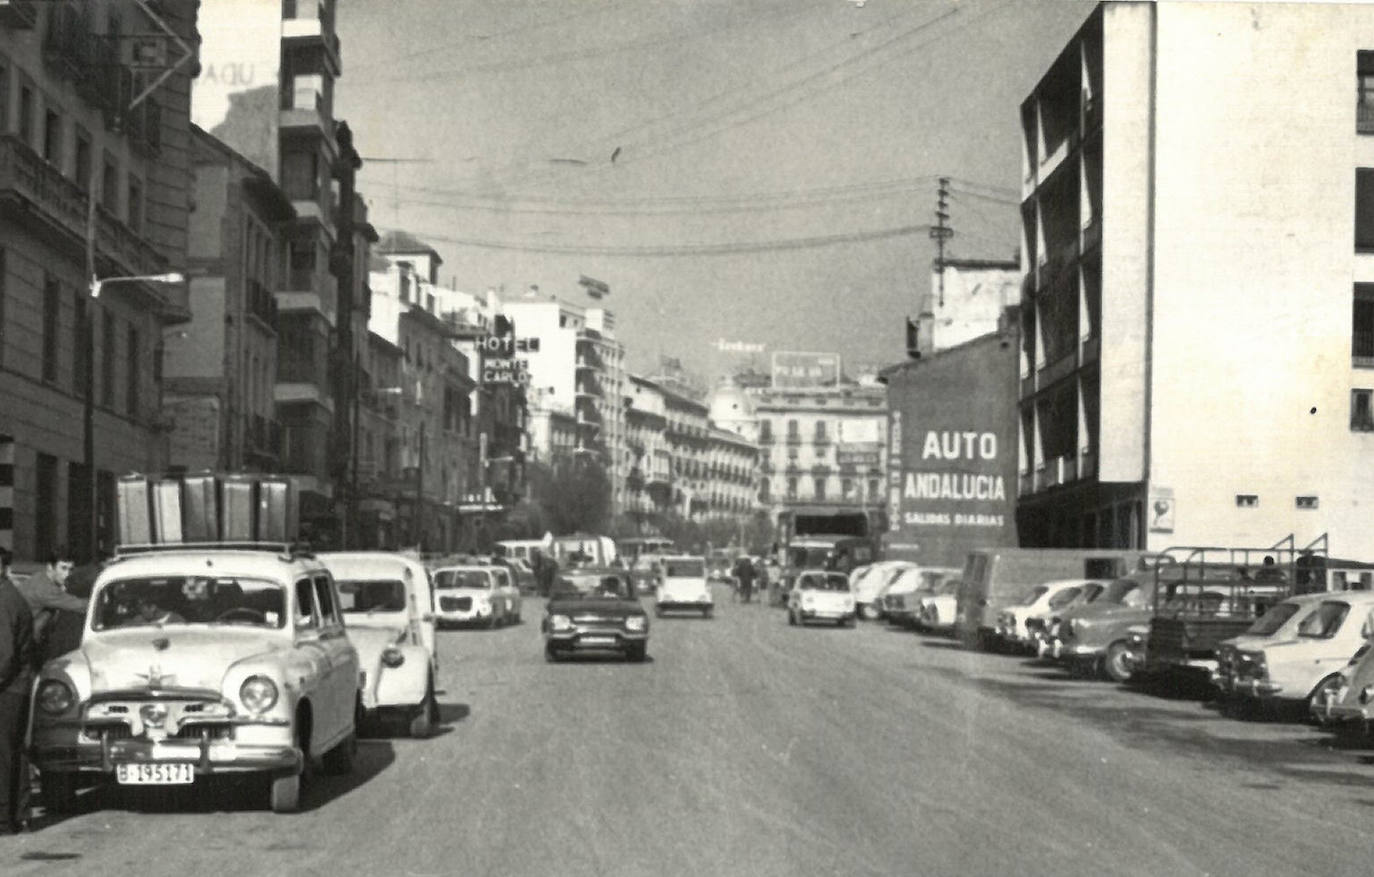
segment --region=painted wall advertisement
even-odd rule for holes
[[[771,366],[772,384],[774,388],[803,389],[838,386],[840,376],[840,358],[838,354],[777,351],[772,354]]]
[[[976,344],[920,361],[889,379],[889,556],[915,559],[931,564],[961,567],[970,548],[1017,545],[1015,510],[1017,484],[1016,363],[1001,346]]]
[[[274,180],[281,180],[278,162],[278,112],[283,100],[280,73],[282,29],[282,4],[263,0],[216,0],[200,4],[198,28],[204,39],[199,49],[201,74],[193,80],[191,120],[270,174]],[[322,84],[311,82],[311,77],[301,77],[301,81],[290,83],[289,108],[298,102],[313,109],[315,90],[322,90]]]

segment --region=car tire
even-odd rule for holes
[[[554,647],[551,643],[546,643],[544,654],[547,663],[556,663],[562,660],[562,655],[559,650]]]
[[[633,643],[626,646],[625,656],[628,661],[636,663],[641,663],[645,661],[647,657],[647,644],[643,643]]]
[[[702,609],[703,619],[711,619],[713,614],[713,607],[706,607]]]
[[[78,774],[71,772],[44,771],[40,773],[40,800],[47,814],[67,814],[75,812],[78,807]]]
[[[353,771],[358,745],[357,735],[356,732],[349,734],[346,738],[323,756],[322,766],[324,773],[332,775],[347,775]]]
[[[436,726],[437,704],[433,692],[432,680],[427,687],[427,692],[419,707],[418,711],[410,718],[407,729],[409,737],[416,739],[425,739],[433,735]]]
[[[1101,669],[1103,674],[1107,679],[1119,683],[1124,683],[1130,679],[1132,672],[1129,661],[1129,650],[1125,642],[1119,641],[1111,644],[1106,651],[1101,662]]]
[[[299,810],[300,803],[301,773],[294,773],[289,775],[274,777],[270,780],[269,797],[269,807],[273,813],[293,813]]]
[[[1323,718],[1321,711],[1325,702],[1325,694],[1328,690],[1335,691],[1340,685],[1340,675],[1332,674],[1319,682],[1309,695],[1306,701],[1306,717],[1319,726],[1325,726],[1330,723],[1328,719]]]

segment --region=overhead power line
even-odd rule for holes
[[[843,234],[816,236],[769,241],[690,245],[603,246],[543,244],[533,242],[501,241],[454,237],[412,229],[405,230],[425,240],[478,248],[537,253],[631,257],[714,256],[815,248],[850,243],[866,242],[924,233],[928,226],[918,225]]]

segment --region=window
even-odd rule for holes
[[[786,497],[789,499],[795,499],[797,495],[798,479],[795,477],[788,477],[786,483]]]
[[[335,607],[330,579],[326,576],[319,576],[314,579],[314,585],[322,623],[327,626],[339,623]]]
[[[813,479],[814,483],[813,493],[816,500],[824,500],[826,497],[826,479],[823,477],[817,477]]]
[[[1359,51],[1357,57],[1357,133],[1374,133],[1374,51]]]
[[[815,423],[814,438],[814,443],[821,444],[827,441],[826,421],[818,421]]]
[[[1295,497],[1295,507],[1299,509],[1309,510],[1318,508],[1318,496],[1299,496]]]
[[[83,192],[89,193],[94,182],[91,177],[92,169],[92,145],[90,136],[82,127],[76,126],[75,134],[74,179]]]
[[[89,312],[87,296],[83,291],[79,291],[73,296],[74,312],[72,343],[72,379],[73,391],[78,397],[83,398],[87,389],[86,379],[87,375],[88,353],[85,337],[86,322]]]
[[[289,255],[290,279],[291,289],[298,290],[305,290],[313,288],[313,278],[316,261],[316,253],[313,240],[299,240],[290,242]]]
[[[799,438],[800,436],[799,422],[795,419],[789,419],[787,422],[787,435],[789,439]]]
[[[319,621],[312,595],[313,591],[311,579],[304,578],[297,581],[295,585],[295,623],[296,627],[315,628],[319,627]]]
[[[100,203],[107,211],[116,212],[118,193],[117,189],[118,171],[115,159],[110,154],[106,153],[103,160],[101,182]]]
[[[1355,223],[1355,248],[1357,252],[1374,252],[1374,168],[1356,168]]]
[[[855,482],[850,478],[841,478],[841,494],[843,499],[848,500],[852,500],[856,498],[855,493]]]
[[[1235,499],[1237,507],[1244,508],[1254,508],[1258,506],[1258,496],[1249,494],[1236,494]]]
[[[410,277],[404,272],[398,276],[399,288],[399,300],[403,303],[409,303],[410,299]]]
[[[58,334],[60,310],[60,286],[53,277],[45,277],[43,308],[42,378],[46,381],[56,381],[58,372],[58,349],[59,343]]]
[[[759,479],[759,486],[758,497],[760,502],[770,502],[770,481],[767,477]]]
[[[141,232],[143,228],[143,198],[141,181],[131,174],[128,178],[127,189],[127,224],[134,231]]]
[[[42,151],[43,158],[50,164],[60,167],[61,161],[61,130],[62,122],[60,114],[55,109],[47,109],[44,114],[44,121]]]
[[[33,147],[33,139],[34,88],[28,83],[21,85],[19,103],[19,116],[17,129],[19,137],[26,146]]]
[[[869,501],[877,500],[880,496],[880,482],[877,478],[868,480],[868,490],[867,497]]]
[[[1352,389],[1351,394],[1351,418],[1350,427],[1352,431],[1374,431],[1374,389]]]
[[[141,376],[140,372],[139,349],[139,334],[137,329],[131,326],[128,330],[127,337],[126,362],[127,378],[126,397],[126,410],[129,415],[137,418],[139,411],[139,393]]]
[[[101,363],[101,403],[108,408],[112,408],[115,403],[116,322],[111,314],[105,312],[102,324]]]
[[[765,419],[760,421],[760,427],[759,438],[760,442],[768,442],[772,440],[772,421]]]
[[[54,542],[58,485],[58,460],[53,456],[39,452],[36,459],[35,535],[36,557],[47,557],[55,547]]]

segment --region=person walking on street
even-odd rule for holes
[[[9,576],[12,555],[6,548],[0,547],[0,835],[21,832],[27,820],[27,799],[29,788],[29,772],[24,750],[24,741],[36,651],[33,635],[33,618],[27,602]]]
[[[742,601],[746,603],[751,602],[752,596],[754,573],[753,566],[747,555],[741,555],[735,566],[734,573],[738,582]]]
[[[44,643],[48,625],[52,622],[57,612],[63,610],[82,614],[86,612],[87,601],[65,591],[65,584],[74,566],[71,554],[66,548],[58,548],[51,553],[47,559],[45,568],[16,586],[27,602],[33,617],[33,638],[41,652]]]
[[[767,600],[768,597],[770,584],[767,564],[763,557],[758,557],[753,564],[755,575],[755,586],[759,594],[761,600]]]

